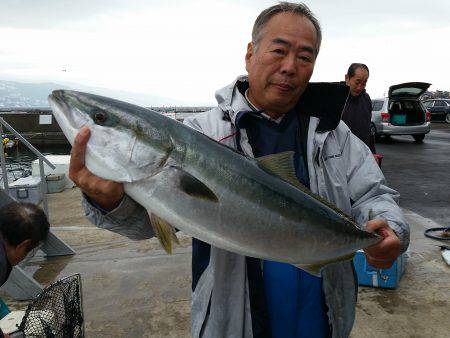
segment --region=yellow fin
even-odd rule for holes
[[[294,162],[294,151],[287,151],[279,153],[260,157],[256,159],[261,166],[267,171],[277,176],[296,187],[302,191],[330,208],[336,212],[342,217],[344,218],[354,226],[358,228],[359,227],[350,216],[347,215],[332,203],[321,196],[312,192],[299,181],[295,173]]]
[[[312,275],[319,277],[321,277],[321,272],[322,268],[327,264],[317,264],[313,265],[303,264],[295,264],[295,266],[307,272]]]
[[[326,261],[320,262],[316,264],[293,264],[297,267],[311,274],[312,275],[319,277],[321,276],[321,270],[326,266],[329,264],[345,261],[353,259],[355,255],[355,253],[351,253],[351,254],[339,257]]]
[[[172,254],[173,246],[173,242],[179,244],[179,241],[176,235],[174,227],[164,220],[155,215],[156,214],[150,213],[150,220],[154,231],[160,243],[164,249],[167,253]]]
[[[273,174],[290,183],[300,189],[305,189],[304,185],[300,182],[296,176],[295,172],[294,161],[294,151],[286,151],[279,153],[265,156],[257,158],[257,160],[261,166]]]

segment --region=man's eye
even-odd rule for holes
[[[298,57],[299,59],[305,62],[312,62],[312,58],[308,56],[307,56],[302,55]]]
[[[277,54],[283,55],[284,53],[285,52],[281,49],[274,49],[273,52]]]

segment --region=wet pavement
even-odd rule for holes
[[[389,185],[401,193],[400,203],[411,227],[411,242],[408,253],[408,263],[406,272],[397,290],[382,290],[364,287],[360,287],[356,320],[352,337],[449,337],[450,327],[447,316],[450,312],[450,267],[445,264],[436,245],[445,244],[424,237],[423,233],[427,228],[446,226],[450,226],[450,169],[450,125],[443,123],[433,123],[431,132],[427,135],[422,143],[415,142],[411,136],[397,136],[377,142],[377,152],[384,155],[382,168]]]
[[[50,219],[54,233],[77,251],[75,256],[50,258],[34,257],[25,268],[40,282],[45,285],[70,274],[81,273],[83,284],[83,297],[87,337],[190,337],[190,285],[191,281],[190,262],[191,258],[190,237],[181,235],[181,244],[170,257],[161,249],[157,240],[133,241],[107,231],[95,228],[84,218],[80,203],[80,191],[75,188],[57,194],[49,195]],[[401,161],[397,164],[393,159],[398,156],[403,159],[416,155],[424,156],[424,160],[437,162],[419,169],[427,179],[432,176],[431,189],[411,178],[417,188],[415,195],[423,191],[445,197],[448,192],[433,181],[439,176],[431,169],[440,167],[439,161],[446,161],[440,157],[441,147],[440,134],[426,136],[424,145],[418,145],[404,137],[380,144],[379,148],[386,157],[383,165],[388,181],[403,193],[402,205],[412,230],[407,269],[398,289],[389,290],[360,287],[355,326],[351,337],[448,337],[448,314],[450,310],[450,267],[446,266],[434,241],[423,237],[424,229],[438,225],[433,221],[447,219],[448,200],[441,204],[440,197],[423,198],[418,208],[414,201],[414,190],[410,189],[410,174],[404,176],[406,183],[402,181],[400,170],[410,170]],[[23,309],[27,302],[16,302],[2,293],[3,298],[12,309]],[[428,210],[427,205],[436,208],[437,212],[422,212]],[[443,130],[445,144],[447,139],[447,129]],[[411,167],[418,161],[411,158]],[[429,152],[433,158],[426,157]]]
[[[358,296],[357,311],[355,324],[351,338],[379,337],[414,338],[437,337],[442,338],[449,337],[448,315],[450,310],[450,267],[446,265],[441,256],[440,249],[436,247],[437,242],[423,236],[423,231],[427,228],[437,226],[432,220],[424,218],[405,209],[404,211],[411,228],[411,242],[408,252],[408,261],[405,274],[401,280],[398,288],[394,290],[380,289],[365,287],[360,287]]]
[[[432,219],[442,225],[450,226],[450,180],[450,124],[442,123],[433,123],[431,132],[427,134],[422,144],[415,142],[411,136],[395,136],[388,140],[383,140],[376,144],[377,152],[381,153],[384,157],[382,165],[384,173],[390,186],[397,190],[401,193],[400,205],[421,215]]]

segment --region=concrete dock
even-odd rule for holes
[[[78,253],[74,256],[50,258],[36,256],[28,264],[26,268],[41,284],[46,285],[62,277],[77,273],[82,274],[86,337],[190,337],[190,305],[191,283],[190,262],[191,258],[190,237],[180,235],[181,243],[170,257],[161,248],[157,240],[133,241],[107,231],[96,228],[85,219],[80,203],[80,191],[75,188],[60,193],[49,195],[50,221],[56,235],[65,241]],[[390,290],[360,287],[358,299],[356,321],[351,337],[449,337],[450,327],[448,317],[450,313],[450,269],[441,258],[438,243],[423,236],[424,229],[437,225],[431,221],[405,209],[406,216],[411,226],[411,241],[407,269],[398,289]],[[0,295],[12,309],[24,309],[28,303],[14,301],[5,295]]]

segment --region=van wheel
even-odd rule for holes
[[[416,135],[413,135],[414,140],[417,142],[422,142],[424,140],[425,136],[425,134],[420,134]]]
[[[450,113],[447,113],[445,117],[445,122],[450,124]]]

